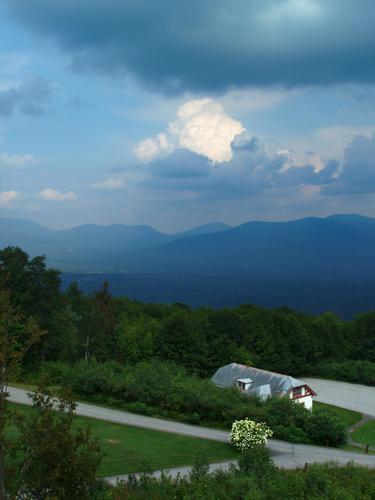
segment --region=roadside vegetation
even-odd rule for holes
[[[173,479],[166,477],[155,479],[149,476],[144,476],[136,480],[130,480],[110,489],[102,487],[112,499],[157,500],[168,500],[172,498],[178,500],[194,499],[217,500],[234,500],[246,498],[261,500],[286,500],[323,499],[327,500],[350,499],[372,500],[375,495],[375,471],[349,465],[342,468],[338,468],[331,464],[316,465],[308,466],[305,470],[289,471],[275,468],[264,450],[254,450],[242,456],[238,467],[226,472],[221,471],[210,474],[204,464],[197,464],[188,478],[181,478]]]

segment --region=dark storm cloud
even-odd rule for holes
[[[327,84],[340,82],[375,82],[374,50],[375,46],[375,3],[371,0],[238,0],[78,0],[67,0],[55,2],[48,0],[4,0],[13,16],[32,29],[53,40],[66,52],[72,55],[72,66],[81,71],[92,70],[107,73],[122,73],[128,71],[137,76],[145,85],[168,92],[178,92],[186,90],[221,91],[233,87],[272,85],[294,86]]]
[[[9,116],[17,111],[27,115],[36,116],[42,115],[45,111],[46,102],[52,94],[52,85],[41,77],[36,77],[36,76],[26,80],[18,86],[14,86],[4,90],[0,90],[0,116]]]

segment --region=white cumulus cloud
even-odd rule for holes
[[[148,162],[160,156],[165,156],[178,149],[184,148],[201,155],[205,156],[214,163],[226,162],[232,160],[232,142],[237,135],[245,131],[245,129],[240,122],[230,117],[224,110],[223,106],[210,98],[203,98],[189,101],[180,106],[177,113],[177,119],[169,124],[167,132],[159,134],[155,137],[143,140],[134,149],[135,154],[140,161]]]
[[[124,182],[123,179],[108,178],[100,182],[98,182],[91,184],[91,188],[95,189],[96,190],[106,190],[111,191],[119,189],[123,186]]]
[[[72,191],[68,191],[65,193],[62,192],[51,188],[46,188],[43,190],[38,194],[39,198],[50,201],[72,201],[77,199],[77,198],[76,194]]]
[[[19,196],[19,192],[12,190],[10,191],[1,191],[0,194],[0,205],[2,206],[6,206],[8,205],[15,199]]]

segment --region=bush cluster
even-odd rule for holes
[[[242,452],[259,447],[265,446],[267,443],[267,439],[273,435],[272,430],[264,423],[255,421],[248,419],[238,420],[233,423],[230,435],[230,440],[233,445]]]

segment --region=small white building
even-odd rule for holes
[[[288,397],[300,404],[302,404],[311,411],[313,403],[313,397],[317,395],[309,386],[302,381],[289,376],[252,367],[236,363],[232,363],[222,367],[217,370],[211,379],[216,386],[224,388],[235,387],[249,395],[255,395],[263,399],[271,396],[280,397]]]

